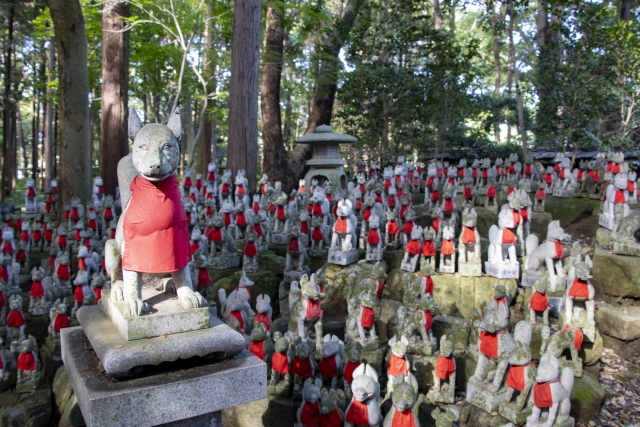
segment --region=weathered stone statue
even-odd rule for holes
[[[401,266],[402,270],[412,273],[419,267],[419,263],[421,252],[422,238],[423,228],[415,224],[412,229],[410,238],[405,247],[405,251]]]
[[[516,226],[513,213],[509,207],[505,205],[500,212],[498,218],[498,226],[492,225],[489,230],[489,239],[490,243],[488,251],[488,260],[485,264],[486,273],[497,278],[519,278],[519,264],[516,253],[516,247],[517,239],[514,229]]]
[[[418,382],[412,374],[405,378],[401,373],[393,379],[394,384],[393,387],[394,391],[391,397],[392,401],[392,406],[390,410],[384,418],[383,427],[405,426],[420,427],[416,405],[418,398]]]
[[[314,325],[319,322],[322,323],[323,312],[320,306],[320,301],[324,296],[316,282],[315,273],[308,277],[304,274],[299,283],[295,281],[291,283],[291,289],[289,293],[289,304],[290,314],[289,329],[297,336],[304,338],[308,335],[309,325]]]
[[[627,191],[628,181],[627,173],[618,173],[613,179],[613,183],[607,186],[605,199],[603,203],[603,213],[599,218],[599,225],[613,231],[617,231],[620,223],[631,211],[628,202],[628,195]]]
[[[290,348],[294,341],[290,334],[282,334],[276,330],[273,335],[275,347],[275,351],[272,357],[271,364],[271,374],[268,386],[268,394],[278,396],[284,396],[289,395],[292,383],[291,380],[290,366],[293,359]]]
[[[560,222],[556,220],[549,223],[548,227],[546,240],[540,245],[537,235],[532,234],[527,237],[525,243],[527,256],[524,267],[527,276],[523,279],[526,285],[530,286],[535,279],[539,277],[548,277],[550,284],[550,291],[563,290],[566,279],[564,275],[562,260],[564,256],[562,241],[568,240],[572,237],[565,233],[563,228],[560,226]]]
[[[26,326],[24,316],[22,312],[22,298],[20,294],[16,294],[9,298],[9,305],[10,311],[6,323],[6,341],[10,343],[15,340],[23,339]]]
[[[574,376],[571,369],[564,368],[560,377],[559,373],[559,364],[558,359],[545,353],[541,358],[536,377],[536,383],[533,389],[533,397],[534,405],[532,413],[527,419],[526,427],[570,427],[574,425],[574,421],[570,414],[571,405],[570,398],[574,383]]]
[[[453,342],[447,339],[447,335],[442,335],[440,342],[440,354],[433,372],[434,385],[427,394],[427,399],[433,403],[444,403],[451,404],[455,402],[456,363],[453,356],[454,346]]]
[[[28,393],[33,391],[39,386],[41,378],[41,364],[39,358],[36,338],[30,335],[27,339],[22,340],[20,344],[20,354],[17,360],[17,378],[16,391],[19,393]]]
[[[319,401],[320,397],[320,390],[322,386],[321,380],[317,378],[314,382],[310,377],[304,383],[304,387],[302,391],[302,402],[300,407],[297,412],[297,422],[294,427],[313,427],[319,425],[320,409],[320,405]]]
[[[462,229],[458,241],[458,268],[461,276],[465,277],[482,276],[481,251],[481,243],[479,233],[476,228],[477,220],[477,214],[474,208],[462,210]]]
[[[348,318],[346,335],[350,337],[352,341],[360,344],[363,348],[374,349],[378,347],[378,338],[375,331],[375,319],[380,313],[380,308],[374,292],[368,291],[363,291],[357,298],[353,298],[349,301],[348,306],[349,313]]]
[[[576,265],[573,279],[570,285],[568,285],[565,300],[565,323],[582,329],[583,333],[588,337],[591,342],[595,341],[595,300],[594,302],[595,290],[589,280],[592,276],[590,275],[593,264],[588,254],[583,262],[581,258]],[[584,304],[584,310],[580,307],[574,306],[576,302]],[[586,318],[582,315],[585,310]]]
[[[442,227],[442,241],[440,249],[439,271],[442,273],[455,273],[456,258],[456,254],[454,241],[455,235],[455,221],[451,220],[447,223],[444,223]]]
[[[345,420],[344,427],[371,426],[378,426],[382,419],[379,405],[380,391],[380,387],[378,381],[378,376],[373,367],[367,364],[362,364],[353,372],[353,381],[351,385],[353,398],[345,410]]]
[[[435,263],[436,253],[435,249],[434,240],[436,237],[436,231],[431,227],[425,227],[423,230],[423,242],[421,250],[421,254],[420,269],[421,271],[429,266],[429,268],[435,272]]]
[[[319,377],[323,386],[328,382],[331,389],[336,389],[338,381],[338,378],[342,376],[343,372],[344,344],[337,336],[328,334],[323,337],[318,337],[320,342],[317,346],[316,351],[322,356],[318,365],[319,373]]]
[[[550,280],[546,277],[539,277],[533,283],[533,291],[529,306],[529,314],[528,318],[530,323],[533,325],[537,324],[537,319],[539,315],[542,319],[542,323],[545,327],[549,325],[549,300],[546,294]]]
[[[339,265],[348,265],[356,262],[358,257],[356,227],[357,229],[357,220],[352,210],[352,206],[350,201],[339,200],[337,211],[337,218],[333,226],[333,231],[331,243],[328,256],[328,262]]]
[[[408,339],[403,334],[398,338],[396,335],[389,340],[389,351],[386,358],[387,359],[386,368],[388,380],[387,389],[387,394],[389,395],[393,393],[393,379],[397,376],[401,374],[406,377],[408,377],[410,373],[410,363],[406,354],[409,343]]]

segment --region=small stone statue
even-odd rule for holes
[[[562,259],[565,255],[561,241],[572,238],[560,227],[560,222],[556,220],[549,223],[547,233],[547,238],[542,244],[538,244],[538,238],[534,233],[528,236],[525,242],[527,257],[524,268],[528,272],[526,273],[540,275],[537,271],[542,270],[549,278],[551,291],[555,291],[563,286],[564,272],[563,273]]]
[[[310,277],[303,275],[299,283],[295,281],[291,283],[291,289],[289,295],[289,306],[291,314],[289,328],[293,331],[295,335],[305,338],[307,334],[308,324],[322,323],[323,312],[320,306],[320,301],[324,296],[316,282],[314,273]]]
[[[540,182],[536,191],[534,201],[533,211],[543,213],[545,212],[545,202],[546,198],[545,187],[545,182]]]
[[[293,342],[291,334],[282,334],[276,330],[273,335],[275,350],[271,362],[271,374],[267,392],[271,395],[281,396],[286,395],[290,392],[291,382],[290,365],[293,358],[289,349]]]
[[[257,236],[255,233],[251,232],[246,234],[246,241],[243,253],[243,271],[251,273],[254,273],[258,271],[258,267],[257,246],[256,244]]]
[[[237,289],[233,291],[227,296],[224,289],[222,288],[218,290],[218,295],[221,306],[221,313],[223,318],[226,319],[227,323],[243,334],[249,329],[249,320],[254,314],[249,304],[250,296],[247,292]]]
[[[314,381],[309,377],[304,383],[304,387],[302,391],[302,402],[300,407],[297,412],[297,422],[293,427],[314,427],[319,426],[320,410],[320,405],[319,401],[320,397],[320,390],[323,384],[319,378]]]
[[[317,366],[313,357],[314,349],[314,345],[313,341],[298,337],[291,346],[291,350],[293,357],[290,368],[290,372],[294,375],[294,398],[301,395],[301,383],[315,376],[317,370]],[[318,387],[321,387],[321,382],[319,378],[317,380],[319,383]]]
[[[60,337],[60,331],[61,329],[69,327],[69,320],[67,314],[67,305],[58,298],[53,304],[49,312],[50,322],[48,330],[50,339],[52,339],[54,344],[59,343]]]
[[[498,215],[498,226],[492,225],[489,230],[489,238],[490,244],[488,250],[488,260],[485,266],[487,274],[500,278],[519,278],[519,264],[517,259],[516,248],[517,239],[514,230],[516,226],[514,219],[514,215],[509,207],[505,205]],[[510,267],[507,270],[504,266]]]
[[[45,302],[45,290],[42,281],[45,276],[45,271],[40,267],[34,267],[31,271],[32,283],[30,293],[29,313],[32,315],[43,315],[46,313]]]
[[[548,288],[549,279],[545,277],[542,277],[535,280],[533,286],[533,291],[529,306],[529,322],[534,326],[537,322],[537,316],[541,315],[544,327],[549,325],[549,301],[546,292]]]
[[[477,214],[474,208],[463,210],[462,217],[462,229],[459,237],[458,250],[458,261],[459,271],[461,276],[482,276],[481,261],[481,245],[480,236],[476,228],[477,220]]]
[[[593,264],[588,254],[583,262],[580,258],[575,266],[575,277],[570,286],[568,286],[565,301],[565,324],[577,324],[574,326],[581,326],[590,339],[595,340],[595,304],[594,299],[595,291],[589,280],[592,276],[590,275]],[[580,325],[580,319],[574,319],[574,302],[583,302],[586,310],[586,325]],[[593,334],[589,334],[585,329],[590,325],[593,330]]]
[[[272,308],[270,303],[271,301],[269,296],[261,294],[257,296],[256,303],[256,311],[257,313],[253,323],[255,324],[259,323],[264,325],[266,330],[267,336],[271,336],[272,316]]]
[[[427,167],[427,179],[425,182],[425,195],[424,202],[430,210],[436,204],[440,201],[440,196],[437,191],[437,187],[439,182],[438,178],[436,164],[430,163]],[[434,191],[436,192],[434,197]]]
[[[357,220],[352,210],[351,202],[348,200],[344,203],[342,199],[338,204],[337,213],[337,218],[334,224],[329,256],[329,262],[341,265],[349,265],[357,260],[357,238],[356,234]],[[341,259],[333,259],[339,257]]]
[[[582,346],[584,335],[581,329],[567,324],[563,329],[555,333],[548,339],[544,336],[540,354],[545,353],[557,358],[561,357],[565,350],[569,350],[571,358],[570,362],[563,358],[563,365],[568,366],[571,368],[575,377],[582,377],[583,363],[578,354]]]
[[[61,252],[56,256],[55,269],[55,285],[58,292],[66,292],[71,290],[70,276],[69,257],[68,252]]]
[[[398,310],[398,318],[401,323],[402,336],[408,338],[409,344],[406,351],[412,354],[419,354],[429,356],[433,354],[437,347],[437,343],[432,334],[433,316],[439,313],[438,307],[434,300],[432,295],[427,293],[416,296],[416,289],[406,291],[404,301],[407,308],[401,307]]]
[[[497,214],[498,212],[498,207],[496,181],[491,175],[487,179],[486,199],[485,201],[484,208],[488,211]]]
[[[418,417],[417,408],[415,405],[418,399],[418,387],[417,380],[410,373],[409,378],[405,378],[401,373],[393,379],[394,385],[393,384],[392,407],[384,419],[383,427],[393,427],[397,426],[408,427],[420,427],[420,423]]]
[[[421,251],[422,236],[423,228],[417,225],[412,228],[410,239],[406,244],[404,256],[401,265],[401,270],[407,271],[411,273],[415,272],[418,267]]]
[[[346,396],[350,399],[352,398],[352,394],[351,385],[353,381],[353,374],[355,370],[361,365],[360,356],[361,356],[360,349],[358,345],[351,344],[346,346],[345,351],[345,355],[347,362],[345,365],[343,373],[344,387],[344,391]]]
[[[6,330],[7,342],[11,342],[20,339],[24,336],[26,326],[24,316],[22,312],[22,298],[20,294],[16,294],[9,298],[9,305],[10,311],[6,323]]]
[[[506,386],[508,391],[506,396],[499,406],[499,413],[504,417],[513,423],[519,425],[525,422],[527,417],[531,414],[532,406],[532,402],[529,395],[535,382],[536,374],[535,364],[531,359],[531,347],[532,329],[530,324],[526,321],[522,321],[517,323],[514,330],[515,346],[513,351],[509,359],[509,369],[507,377]],[[513,395],[516,390],[519,394],[514,402],[511,401]]]
[[[438,403],[446,403],[451,404],[455,402],[456,363],[453,356],[454,346],[453,342],[447,339],[447,335],[442,335],[440,342],[440,355],[436,363],[435,369],[433,373],[434,385],[428,392],[427,397],[433,404]],[[446,381],[446,384],[441,383]]]
[[[26,183],[27,188],[25,194],[25,207],[26,213],[32,214],[39,212],[38,199],[37,194],[35,188],[35,181],[31,178],[27,178]]]
[[[449,224],[445,223],[442,228],[442,241],[440,251],[439,271],[442,273],[455,273],[456,257],[455,246],[453,240],[455,236],[455,224],[452,220]]]
[[[323,388],[320,393],[320,411],[319,426],[326,427],[343,427],[344,415],[342,408],[344,408],[345,400],[345,395],[343,391],[333,389],[329,390]]]
[[[406,354],[409,343],[408,339],[403,335],[399,338],[396,336],[392,337],[389,341],[390,352],[388,353],[387,372],[388,379],[387,394],[393,393],[393,379],[397,376],[401,374],[406,377],[408,377],[410,372],[410,363]]]
[[[191,262],[193,270],[192,271],[192,283],[195,282],[197,291],[202,295],[206,295],[207,289],[212,283],[212,280],[208,270],[211,266],[206,256],[199,252],[197,252],[192,256],[192,260]]]
[[[77,274],[75,279],[73,283],[75,285],[74,294],[74,306],[71,312],[71,316],[75,317],[78,309],[84,305],[95,305],[95,295],[92,291],[89,285],[89,273],[85,270],[80,270]]]
[[[351,385],[352,393],[352,399],[345,411],[345,420],[344,427],[371,426],[378,426],[382,419],[379,405],[380,391],[380,387],[378,381],[378,376],[374,369],[368,364],[362,364],[353,372],[353,381]]]
[[[263,323],[254,323],[248,338],[251,343],[249,347],[250,352],[265,362],[269,362],[275,350],[274,344],[269,337],[266,327]]]
[[[436,231],[430,226],[426,226],[423,230],[423,242],[421,250],[421,254],[420,269],[421,271],[428,267],[435,272],[435,263],[436,253],[435,249],[434,240],[436,237]]]
[[[38,354],[36,338],[30,335],[27,339],[21,341],[20,346],[20,354],[17,361],[17,386],[16,391],[19,393],[25,393],[34,391],[39,386],[41,378],[41,365]]]
[[[322,339],[322,344],[316,349],[321,355],[321,359],[318,365],[319,369],[319,376],[323,386],[328,380],[330,383],[329,388],[336,390],[338,378],[343,375],[344,344],[336,335],[327,334]]]
[[[292,227],[289,231],[289,243],[287,248],[286,257],[285,272],[297,270],[298,272],[309,271],[306,265],[307,254],[305,248],[300,239],[300,234],[298,228]]]
[[[603,213],[598,220],[600,225],[613,231],[617,231],[619,225],[622,219],[630,214],[631,210],[628,204],[628,195],[627,191],[628,181],[628,176],[624,173],[618,173],[613,179],[613,184],[606,187],[605,199],[603,203]]]
[[[322,216],[313,216],[311,220],[311,241],[310,252],[311,256],[323,256],[323,245],[324,241],[323,222]]]
[[[399,228],[397,220],[397,212],[392,210],[387,210],[386,215],[387,219],[385,237],[385,246],[384,244],[386,250],[396,250],[399,248],[400,240],[400,235]]]
[[[368,221],[369,229],[366,239],[366,257],[367,261],[377,261],[382,260],[383,256],[382,249],[382,238],[380,230],[380,219],[375,213],[371,215]]]
[[[541,358],[536,377],[536,383],[533,390],[533,395],[534,405],[532,413],[527,419],[526,427],[569,427],[574,425],[574,420],[570,416],[571,403],[570,398],[574,383],[574,375],[570,368],[563,368],[561,376],[559,374],[559,360],[551,355],[545,354]],[[545,415],[542,411],[547,410]]]
[[[347,328],[347,335],[354,341],[359,343],[362,347],[371,348],[377,348],[378,344],[378,338],[375,331],[375,325],[376,311],[379,316],[379,306],[374,293],[369,291],[364,291],[359,295],[357,299],[353,298],[349,301],[348,308],[349,312]]]

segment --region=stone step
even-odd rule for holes
[[[598,309],[596,316],[596,321],[600,330],[604,333],[618,339],[625,341],[630,341],[640,338],[640,307],[623,307],[603,306]]]

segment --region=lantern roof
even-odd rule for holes
[[[296,143],[304,144],[325,143],[333,142],[338,143],[353,143],[359,141],[355,137],[345,134],[334,132],[330,125],[319,125],[313,133],[307,134],[295,140]]]

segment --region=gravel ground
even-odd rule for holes
[[[640,427],[640,359],[623,360],[610,349],[604,349],[603,354],[600,360],[602,364],[599,379],[606,392],[604,403],[598,418],[586,424],[579,424],[578,427],[593,427],[597,426],[610,427]]]

